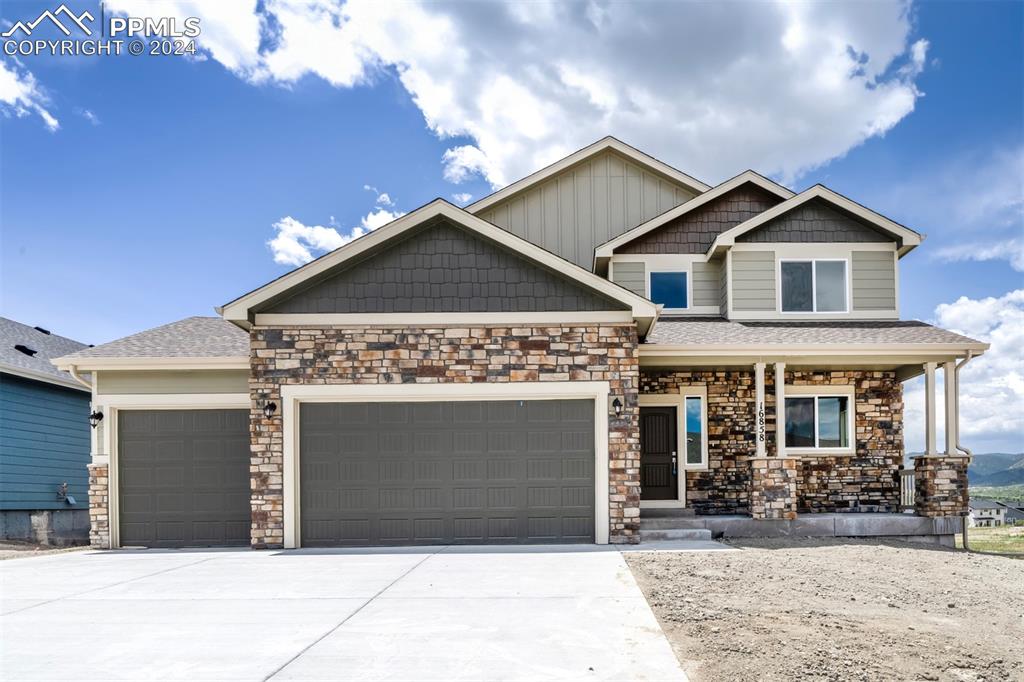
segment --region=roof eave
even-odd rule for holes
[[[89,389],[70,378],[66,378],[53,375],[43,372],[4,363],[0,363],[0,372],[32,380],[46,383],[87,393],[91,393]]]
[[[78,371],[118,370],[205,370],[228,369],[249,369],[249,356],[168,357],[164,356],[133,356],[83,357],[65,356],[50,361],[59,369],[66,371],[73,367]]]

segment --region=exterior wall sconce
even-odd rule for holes
[[[105,415],[100,411],[97,410],[92,412],[89,416],[89,423],[92,428],[96,428],[103,419]]]
[[[277,410],[277,406],[275,402],[269,401],[264,404],[263,408],[263,412],[266,419],[271,419]]]
[[[621,416],[623,409],[623,403],[620,398],[616,397],[612,402],[612,407],[614,412],[617,417]]]

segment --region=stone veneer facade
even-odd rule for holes
[[[968,513],[968,481],[967,470],[970,458],[962,456],[919,456],[914,458],[915,480],[915,511],[918,515],[931,517],[964,515]]]
[[[798,460],[794,458],[765,457],[759,458],[750,458],[751,483],[750,490],[751,516],[756,519],[780,519],[791,520],[797,518],[797,500],[796,496],[798,475]]]
[[[840,370],[834,371],[786,371],[786,384],[802,386],[826,386],[853,385],[855,398],[855,455],[804,456],[797,458],[797,503],[799,512],[899,511],[899,471],[903,456],[903,418],[902,385],[891,371]],[[755,453],[754,432],[755,396],[753,368],[749,371],[733,370],[641,371],[640,394],[674,393],[682,386],[706,385],[708,396],[708,429],[709,463],[708,471],[687,471],[687,503],[697,514],[751,514],[751,459]],[[775,453],[775,418],[774,373],[770,364],[765,372],[767,453]]]
[[[608,381],[611,395],[621,398],[624,405],[621,416],[609,415],[609,533],[611,542],[626,543],[638,540],[639,492],[638,352],[635,325],[596,325],[526,326],[522,327],[336,328],[285,327],[281,328],[253,327],[250,348],[252,532],[251,543],[254,548],[283,546],[283,445],[281,412],[267,420],[261,410],[265,400],[280,402],[282,384],[332,384]]]
[[[106,549],[110,547],[109,506],[109,466],[105,464],[88,464],[89,481],[90,547]]]

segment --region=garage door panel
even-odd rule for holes
[[[120,541],[123,546],[178,547],[188,546],[248,545],[250,532],[249,419],[248,410],[132,410],[119,412],[118,480],[119,490]]]
[[[593,435],[593,401],[482,401],[422,403],[310,403],[300,407],[300,510],[302,543],[307,546],[397,544],[579,542],[593,541]],[[366,452],[366,443],[379,443],[380,449]],[[560,420],[562,414],[574,420],[568,425]]]

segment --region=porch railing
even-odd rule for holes
[[[904,469],[900,471],[900,504],[903,509],[913,509],[915,505],[915,473],[913,469]]]

